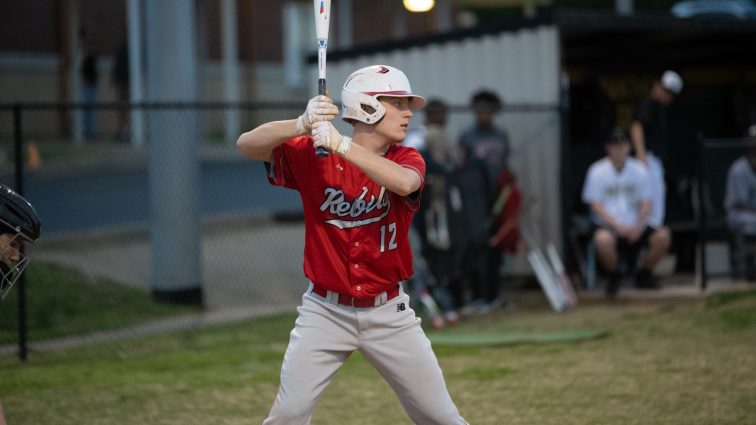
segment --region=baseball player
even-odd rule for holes
[[[397,145],[405,138],[413,111],[426,105],[425,99],[412,93],[409,81],[403,72],[390,66],[374,65],[357,70],[348,77],[342,88],[343,119],[353,126],[352,137],[341,135],[330,121],[340,112],[327,96],[316,96],[309,101],[305,113],[296,119],[266,123],[240,136],[237,144],[244,155],[264,161],[270,183],[299,191],[303,204],[306,234],[303,272],[309,281],[282,365],[278,395],[264,424],[309,424],[316,402],[339,368],[354,350],[359,350],[391,386],[410,418],[418,424],[466,424],[450,397],[438,362],[400,283],[412,276],[412,256],[408,235],[412,217],[418,206],[425,170],[424,160],[416,150]],[[331,154],[325,158],[315,157],[315,148],[324,146]]]
[[[0,183],[0,300],[5,297],[28,264],[28,258],[22,252],[21,247],[25,241],[36,243],[39,237],[41,224],[36,212],[29,202],[8,187]],[[0,425],[6,424],[2,406],[0,402]]]
[[[36,212],[30,203],[10,188],[0,183],[0,297],[5,297],[28,264],[28,258],[21,251],[21,246],[25,241],[35,243],[39,237],[41,224]]]

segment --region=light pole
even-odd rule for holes
[[[411,12],[425,12],[429,11],[434,7],[435,1],[433,0],[403,0],[403,4],[406,9]]]

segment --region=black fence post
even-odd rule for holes
[[[13,104],[13,124],[15,159],[15,190],[19,195],[24,196],[24,162],[23,145],[22,122],[22,108],[20,104]],[[16,284],[16,290],[18,294],[18,326],[19,348],[19,358],[23,361],[26,361],[28,352],[27,347],[26,304],[25,280],[25,273],[21,273]],[[24,248],[22,244],[21,253],[23,254]]]
[[[702,291],[705,291],[707,286],[706,248],[707,230],[706,226],[707,214],[707,208],[705,198],[706,183],[705,162],[705,141],[703,135],[699,133],[697,137],[699,164],[699,177],[698,188],[699,210],[697,219],[698,221],[698,229],[699,235],[698,240],[699,248],[698,257]]]

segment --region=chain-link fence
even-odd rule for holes
[[[0,305],[0,355],[17,354],[20,340],[28,337],[30,351],[56,350],[89,342],[109,340],[281,312],[293,312],[307,284],[302,269],[304,230],[298,193],[268,185],[262,163],[243,158],[234,143],[240,132],[268,121],[297,117],[305,101],[293,103],[217,104],[44,104],[7,106],[0,110],[1,181],[13,187],[16,182],[14,141],[23,143],[23,194],[37,209],[43,224],[41,241],[26,249],[33,262],[27,274],[25,291],[14,290]],[[560,146],[559,111],[549,107],[510,107],[498,115],[497,122],[511,133],[514,169],[521,169],[525,187],[544,178],[544,170],[538,170],[539,151]],[[452,139],[474,119],[467,107],[450,107],[449,133]],[[18,332],[20,320],[25,320],[26,336]],[[422,113],[413,118],[413,126],[422,123]],[[349,130],[344,122],[337,124],[342,131]]]

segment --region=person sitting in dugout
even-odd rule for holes
[[[630,149],[630,142],[624,131],[614,130],[605,141],[606,156],[595,162],[589,167],[583,188],[582,199],[590,208],[595,229],[593,239],[600,264],[609,277],[606,291],[608,296],[615,296],[620,286],[622,274],[620,258],[626,257],[633,267],[641,247],[648,248],[645,254],[640,260],[635,277],[635,287],[643,289],[652,289],[659,288],[659,284],[652,272],[654,268],[667,252],[671,242],[671,231],[665,226],[651,226],[648,221],[651,213],[652,192],[650,179],[646,169],[640,162],[629,157]]]

